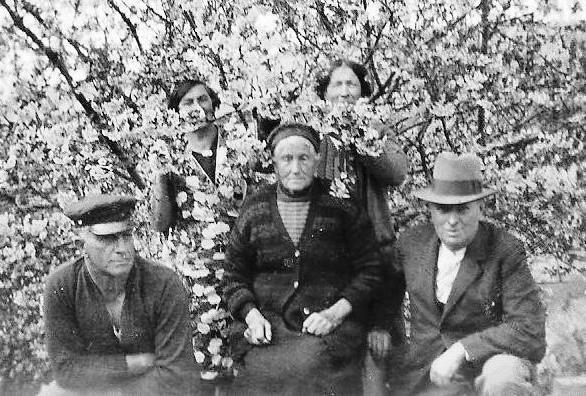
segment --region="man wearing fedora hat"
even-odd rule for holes
[[[481,160],[474,154],[457,155],[445,152],[437,156],[431,186],[416,192],[415,196],[428,203],[431,214],[431,224],[420,225],[405,231],[398,240],[393,266],[396,270],[395,279],[400,288],[406,288],[409,296],[411,320],[411,333],[409,349],[402,363],[401,375],[393,375],[390,388],[398,394],[460,395],[465,394],[498,395],[513,395],[533,394],[531,379],[535,364],[541,360],[545,351],[545,312],[538,295],[538,290],[527,265],[523,244],[509,233],[482,220],[483,199],[495,193],[481,186]],[[388,307],[397,305],[389,302]]]
[[[182,395],[194,393],[195,364],[192,348],[187,294],[179,278],[170,269],[156,265],[135,254],[131,218],[136,200],[130,196],[93,195],[69,205],[64,213],[79,226],[84,245],[83,256],[71,263],[60,266],[48,276],[44,292],[44,315],[47,349],[55,381],[43,390],[42,394],[59,395]]]

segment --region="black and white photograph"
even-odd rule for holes
[[[168,395],[251,396],[584,396],[586,385],[586,0],[0,0],[0,396],[164,396]]]

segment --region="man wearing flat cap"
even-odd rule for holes
[[[84,245],[84,255],[72,263],[61,266],[49,275],[44,290],[44,314],[47,348],[55,381],[44,390],[46,395],[182,395],[194,393],[195,365],[192,349],[187,295],[180,280],[170,269],[156,265],[136,255],[134,247],[131,218],[136,200],[129,196],[94,195],[72,204],[64,212],[80,227]]]
[[[483,199],[495,193],[482,187],[481,160],[474,154],[457,155],[445,152],[437,156],[431,186],[415,193],[416,197],[427,202],[431,213],[431,223],[410,228],[400,236],[396,248],[395,262],[397,283],[406,288],[410,300],[411,330],[410,346],[401,371],[391,381],[392,394],[458,395],[469,394],[492,395],[534,395],[531,382],[534,365],[542,359],[545,351],[545,313],[539,297],[537,287],[528,268],[523,244],[510,234],[490,223],[482,221]]]
[[[235,363],[241,368],[233,384],[236,393],[250,395],[290,395],[361,394],[360,368],[366,346],[366,326],[370,299],[381,283],[381,271],[374,229],[365,211],[352,201],[331,196],[327,185],[314,177],[319,158],[319,134],[312,128],[302,124],[284,124],[274,130],[268,139],[278,183],[262,188],[247,198],[233,229],[227,249],[222,289],[224,299],[235,320],[231,333]]]

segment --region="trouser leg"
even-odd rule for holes
[[[364,395],[373,396],[381,396],[386,395],[386,381],[387,363],[385,359],[375,360],[369,351],[367,351],[364,361],[364,365],[362,378]]]
[[[42,385],[41,389],[37,396],[123,396],[124,394],[121,390],[112,388],[106,389],[67,389],[60,386],[56,381],[52,381],[51,383]]]
[[[512,355],[504,354],[500,354],[492,357],[484,363],[481,374],[474,381],[475,387],[479,395],[484,396],[518,396],[535,395],[536,391],[531,383],[534,369],[534,365],[527,360]]]

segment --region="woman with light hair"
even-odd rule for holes
[[[311,127],[301,124],[286,124],[274,129],[268,141],[278,183],[260,189],[246,200],[231,235],[226,254],[223,284],[223,296],[235,320],[231,333],[231,345],[238,373],[232,386],[235,394],[251,394],[308,395],[321,394],[352,395],[361,393],[361,369],[366,338],[367,308],[381,281],[379,257],[372,225],[364,210],[351,201],[331,196],[327,183],[314,177],[319,161],[319,134]]]

